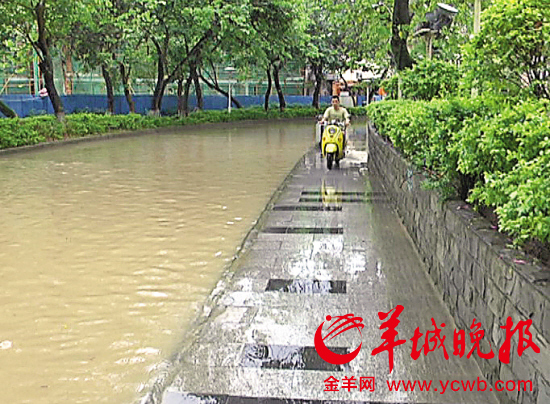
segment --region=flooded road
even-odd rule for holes
[[[472,357],[452,351],[452,342],[460,326],[456,324],[394,208],[391,196],[385,185],[390,183],[363,166],[351,164],[349,154],[337,169],[327,170],[327,161],[312,149],[296,166],[263,215],[259,225],[246,241],[246,248],[230,268],[232,274],[208,301],[209,313],[193,330],[193,339],[183,348],[171,367],[173,377],[162,378],[146,399],[145,404],[215,403],[220,404],[267,403],[273,404],[350,403],[384,403],[495,404],[499,402],[491,388],[467,389],[443,388],[443,384],[484,380],[485,375]],[[354,156],[366,156],[365,133],[358,132],[349,139],[355,143]],[[417,381],[427,382],[424,388],[413,388]],[[400,389],[394,384],[402,381],[410,386]],[[386,155],[373,157],[382,165]]]
[[[186,130],[180,133],[144,136],[64,146],[59,148],[0,157],[0,273],[2,284],[0,291],[0,383],[3,403],[122,403],[136,400],[161,363],[174,351],[185,328],[216,282],[227,263],[274,191],[297,161],[315,141],[312,121],[293,122],[237,124],[229,128],[214,127]]]

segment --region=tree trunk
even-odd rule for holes
[[[393,20],[394,24],[397,21],[399,25],[409,25],[411,21],[411,15],[409,9],[409,0],[394,0]]]
[[[204,104],[202,90],[200,83],[199,76],[197,72],[196,64],[194,62],[190,64],[190,72],[193,82],[195,90],[196,96],[197,107],[200,111],[204,109]]]
[[[183,77],[178,78],[178,86],[177,90],[178,100],[178,116],[188,116],[188,102],[189,92],[192,81],[192,77],[189,75],[185,81],[185,86]]]
[[[342,72],[341,71],[339,72],[340,78],[343,81],[344,85],[344,91],[348,91],[349,93],[350,89],[350,88],[347,82],[344,77]]]
[[[398,27],[394,25],[393,30],[393,35],[391,41],[391,45],[394,62],[396,70],[400,71],[408,68],[412,68],[414,62],[410,55],[408,51],[406,38],[401,38]]]
[[[123,62],[121,62],[119,66],[120,68],[121,77],[124,90],[125,97],[129,107],[129,112],[131,113],[135,113],[135,104],[132,98],[129,81],[130,74],[131,68],[128,68],[127,72]]]
[[[168,35],[163,39],[164,45],[163,48],[156,40],[152,39],[157,51],[158,60],[157,65],[157,81],[153,95],[152,110],[152,114],[160,115],[160,110],[163,96],[166,86],[175,79],[176,75],[186,62],[195,59],[195,64],[206,43],[215,36],[214,28],[220,28],[218,19],[216,17],[212,26],[193,47],[177,64],[172,71],[165,74],[166,65],[165,61],[165,57],[170,39]],[[200,110],[203,106],[202,93],[199,85],[198,78],[195,71],[197,100]],[[190,61],[189,64],[194,63]]]
[[[151,113],[154,115],[159,116],[161,108],[163,95],[165,86],[164,81],[164,79],[158,77],[153,94],[152,104],[151,109]]]
[[[269,98],[271,94],[272,85],[271,72],[271,66],[268,66],[267,70],[267,79],[268,83],[265,95],[264,104],[264,110],[268,112],[269,106]]]
[[[284,111],[286,107],[286,103],[282,89],[280,85],[279,76],[279,68],[280,67],[275,64],[274,63],[273,69],[273,73],[274,81],[279,100],[279,108],[282,113]]]
[[[205,84],[210,88],[218,92],[227,98],[229,97],[229,96],[228,92],[219,87],[218,83],[214,82],[214,83],[210,82],[201,74],[200,73],[200,77]],[[233,106],[233,104],[238,108],[242,108],[242,104],[235,98],[232,95],[231,99],[232,103]]]
[[[355,97],[353,97],[351,91],[351,89],[348,84],[342,73],[343,72],[339,72],[341,80],[344,82],[344,90],[347,91],[350,96],[352,96],[352,99],[353,104],[354,108],[356,105],[357,107]]]
[[[72,60],[72,56],[69,48],[65,46],[63,49],[63,54],[64,58],[62,63],[63,69],[64,78],[65,94],[72,95],[73,91],[73,78],[74,72]]]
[[[184,80],[181,76],[177,81],[177,88],[178,106],[177,108],[178,116],[183,116],[183,82]]]
[[[157,49],[157,80],[153,94],[152,104],[151,109],[151,113],[156,116],[160,116],[163,95],[166,84],[164,76],[165,69],[164,62],[163,54],[159,44],[154,41],[155,46]]]
[[[161,112],[162,101],[166,85],[163,79],[156,85],[153,95],[152,106],[151,113],[156,116],[160,116]]]
[[[320,96],[323,78],[322,69],[322,63],[317,64],[319,65],[313,65],[313,68],[315,76],[315,90],[314,90],[312,106],[317,109],[320,108]]]
[[[190,89],[192,82],[192,78],[190,74],[187,79],[185,84],[184,91],[182,107],[183,114],[188,117],[189,111],[188,103],[189,97]]]
[[[64,122],[65,120],[65,114],[63,104],[55,86],[53,71],[53,63],[51,57],[48,52],[47,59],[39,62],[39,67],[42,73],[49,98],[51,102],[56,116],[59,121]]]
[[[109,71],[104,64],[101,66],[102,72],[102,74],[105,82],[107,95],[108,104],[108,108],[107,109],[110,114],[114,114],[115,113],[114,108],[114,93],[112,79]]]
[[[17,113],[6,104],[2,101],[0,99],[0,113],[4,114],[6,117],[11,118],[16,118],[18,117]]]
[[[391,46],[395,67],[398,71],[412,67],[414,62],[409,53],[407,46],[407,34],[401,34],[400,25],[410,25],[411,17],[409,10],[409,0],[394,0],[394,7],[392,21],[392,33]]]
[[[52,58],[49,49],[47,34],[45,15],[45,9],[46,7],[45,0],[40,0],[37,4],[34,9],[36,17],[38,32],[38,40],[32,44],[38,52],[40,57],[39,66],[43,76],[46,88],[48,92],[48,96],[51,102],[56,116],[59,121],[64,122],[65,120],[65,114],[63,104],[55,86],[54,77],[54,72]]]

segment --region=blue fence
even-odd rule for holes
[[[42,98],[29,95],[7,95],[0,98],[21,117],[43,114],[53,114],[53,109],[50,100],[46,97]],[[107,110],[107,99],[105,95],[73,95],[69,96],[61,96],[66,113],[82,112],[86,111],[90,112],[103,111]],[[204,96],[204,109],[211,110],[221,110],[227,108],[227,98],[222,96]],[[133,97],[137,113],[144,114],[151,109],[152,95],[137,95]],[[162,112],[168,114],[177,112],[178,96],[169,95],[163,97]],[[235,96],[244,107],[261,106],[264,102],[264,96]],[[126,114],[130,111],[124,96],[115,96],[115,114]],[[285,99],[288,104],[312,105],[312,96],[286,96]],[[196,106],[196,97],[189,97],[189,107],[192,111]],[[325,96],[320,98],[322,104],[330,104],[330,96]],[[278,104],[278,96],[270,96],[270,103]],[[358,97],[358,106],[362,103],[364,97]]]

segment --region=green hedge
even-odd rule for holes
[[[480,97],[473,99],[434,100],[429,102],[416,101],[388,101],[372,104],[368,109],[369,116],[381,134],[386,137],[409,159],[417,166],[428,170],[434,184],[448,196],[453,191],[470,202],[495,208],[501,229],[513,235],[520,244],[530,239],[537,239],[546,243],[550,242],[550,122],[548,101],[514,102],[505,99]]]
[[[144,116],[136,114],[122,115],[103,115],[87,113],[71,114],[66,116],[66,121],[63,126],[53,115],[47,115],[24,118],[0,119],[0,149],[30,145],[53,140],[60,140],[66,137],[75,138],[93,135],[104,134],[115,131],[125,131],[172,126],[176,126],[245,120],[311,117],[321,114],[324,110],[305,106],[291,106],[283,112],[276,110],[265,111],[261,108],[233,109],[231,115],[226,111],[200,111],[193,113],[186,117],[171,116],[163,117]],[[366,107],[349,108],[352,115],[366,115]]]
[[[407,69],[400,72],[399,75],[394,75],[390,78],[383,81],[381,85],[389,93],[388,98],[397,99],[398,91],[398,79],[401,78],[402,98],[406,99],[423,100],[431,100],[435,98],[440,98],[459,95],[460,69],[454,64],[435,59],[430,60],[424,59],[415,64],[412,69]]]
[[[103,115],[87,113],[71,114],[66,117],[65,126],[58,122],[54,116],[48,115],[24,118],[6,119],[0,119],[0,149],[30,145],[53,140],[59,140],[65,137],[74,138],[91,135],[104,134],[115,131],[123,131],[172,126],[190,125],[194,124],[218,122],[225,122],[252,119],[270,119],[315,116],[321,112],[317,109],[306,107],[290,107],[283,113],[273,110],[266,112],[261,108],[234,109],[230,115],[227,111],[201,111],[193,113],[186,117],[171,116],[167,117],[142,116],[137,114],[121,115]]]

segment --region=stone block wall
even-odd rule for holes
[[[458,328],[466,330],[467,348],[471,347],[469,333],[474,317],[486,332],[481,352],[488,352],[491,344],[495,357],[489,361],[473,355],[487,381],[494,385],[499,380],[532,380],[533,391],[495,392],[502,403],[550,404],[550,268],[533,263],[519,251],[508,248],[510,240],[492,228],[490,223],[463,201],[442,202],[438,193],[422,186],[425,176],[403,159],[399,153],[370,126],[368,131],[369,171],[380,178],[402,221],[416,245],[429,273],[455,320]],[[540,354],[530,349],[524,350],[522,357],[518,355],[519,332],[515,333],[512,339],[509,365],[498,361],[498,350],[504,341],[506,330],[499,328],[505,325],[508,315],[512,318],[515,327],[518,321],[532,319],[531,331],[533,340],[540,349]]]

